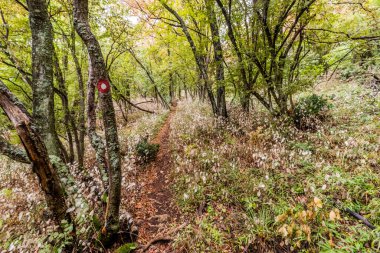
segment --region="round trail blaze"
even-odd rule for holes
[[[107,93],[110,89],[110,85],[109,81],[104,79],[100,79],[98,82],[97,87],[99,91],[99,92],[103,93]]]

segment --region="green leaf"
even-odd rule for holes
[[[129,243],[122,245],[122,246],[117,249],[116,249],[115,253],[129,253],[136,249],[137,249],[138,245],[135,243]]]

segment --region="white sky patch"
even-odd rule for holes
[[[126,18],[130,23],[131,21],[132,26],[133,25],[139,24],[137,23],[141,20],[140,19],[138,16],[127,16]]]

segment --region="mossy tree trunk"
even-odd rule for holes
[[[106,69],[101,70],[105,66],[102,54],[96,48],[97,46],[100,51],[99,44],[90,29],[88,21],[88,1],[74,1],[74,23],[75,29],[84,42],[87,48],[88,48],[90,65],[89,68],[89,77],[87,85],[87,129],[90,142],[96,153],[96,159],[100,174],[102,178],[104,188],[108,188],[108,181],[106,155],[106,148],[103,140],[96,132],[96,113],[95,92],[95,88],[99,79],[107,76]]]
[[[58,137],[55,126],[53,79],[53,55],[54,51],[53,44],[53,32],[47,8],[47,4],[45,0],[28,0],[27,2],[29,13],[29,21],[32,34],[32,69],[33,79],[32,83],[33,97],[33,119],[38,129],[50,155],[61,157],[60,146]]]
[[[102,233],[107,242],[112,240],[119,230],[120,226],[119,217],[119,210],[121,198],[121,165],[120,152],[115,113],[112,98],[111,91],[104,93],[99,93],[100,103],[105,131],[106,144],[108,159],[109,188],[108,193],[109,193],[105,218],[105,224],[102,230]],[[99,79],[108,79],[108,75],[105,63],[100,46],[96,38],[92,32],[88,20],[88,0],[74,0],[74,24],[77,32],[82,39],[87,48],[89,56],[89,63],[88,100],[88,109],[89,123],[88,128],[95,133],[95,118],[94,104],[90,104],[94,99],[94,90]],[[94,136],[89,135],[92,140],[93,146],[97,149],[99,148],[98,144],[102,145],[103,141],[99,138],[94,140]]]

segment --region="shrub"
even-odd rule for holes
[[[159,144],[152,144],[148,142],[148,138],[146,137],[145,137],[137,143],[136,148],[136,152],[140,162],[144,163],[148,163],[152,161],[156,158],[159,148]]]
[[[118,253],[129,253],[135,250],[136,248],[137,250],[137,244],[135,243],[127,243],[121,246],[118,249],[117,248],[115,252]]]
[[[301,130],[315,130],[319,122],[323,121],[326,117],[326,113],[331,107],[331,105],[325,97],[314,94],[309,96],[302,98],[296,105],[294,109],[293,116],[293,120],[297,128]]]
[[[343,67],[342,68],[340,72],[340,76],[343,80],[347,80],[354,77],[361,77],[363,76],[363,72],[362,67],[351,63],[350,64]]]

